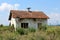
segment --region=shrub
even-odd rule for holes
[[[3,24],[1,24],[0,27],[3,27]]]
[[[47,26],[45,25],[43,25],[39,27],[39,30],[46,30],[47,28]]]
[[[28,34],[27,30],[24,29],[24,28],[21,28],[17,29],[17,32],[21,35]]]
[[[34,28],[29,28],[29,31],[32,32],[36,32],[36,29]]]
[[[42,29],[45,30],[48,28],[46,26],[42,26]]]
[[[27,35],[28,34],[28,30],[26,28],[24,34]]]

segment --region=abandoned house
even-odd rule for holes
[[[12,10],[10,11],[9,20],[11,27],[13,24],[15,28],[19,27],[22,28],[26,28],[30,27],[37,28],[43,24],[46,25],[47,23],[47,19],[49,19],[49,17],[48,16],[43,13],[45,12],[37,11],[30,11],[30,9],[29,7],[27,11],[14,10]]]

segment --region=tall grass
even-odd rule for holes
[[[27,29],[21,28],[17,29],[17,31],[12,31],[15,29],[12,27],[8,27],[2,26],[4,27],[0,27],[0,40],[60,40],[60,27],[54,26],[56,27],[51,26],[53,27],[47,27],[47,29],[45,31],[43,30],[44,31],[40,30],[36,30],[32,28],[31,29]]]
[[[24,35],[25,33],[25,35],[29,33],[25,30],[27,29],[22,28],[18,28],[17,31],[20,35]]]

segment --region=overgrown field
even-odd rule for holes
[[[0,40],[60,40],[60,26],[53,26],[55,27],[51,26],[53,27],[48,26],[47,28],[43,29],[44,28],[40,29],[35,30],[34,28],[30,28],[26,29],[22,28],[17,29],[17,32],[16,30],[15,32],[13,27],[7,27],[9,26],[6,27],[2,26],[4,27],[0,27]]]

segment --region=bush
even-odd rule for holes
[[[45,30],[48,28],[46,26],[42,26],[42,29]]]
[[[29,28],[29,31],[32,32],[36,32],[36,29],[34,28]]]
[[[3,24],[1,24],[0,27],[3,27]]]
[[[46,30],[47,29],[46,25],[42,25],[44,26],[40,26],[39,29],[40,30]]]
[[[27,30],[24,29],[24,28],[21,28],[17,29],[17,32],[21,35],[28,34]]]

